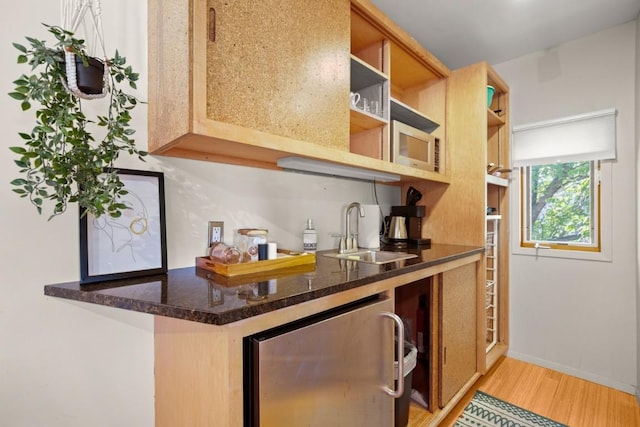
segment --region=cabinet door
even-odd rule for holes
[[[207,45],[207,83],[199,89],[207,91],[207,118],[217,121],[304,141],[315,142],[328,147],[348,150],[349,127],[350,5],[349,0],[327,0],[312,2],[300,2],[293,0],[266,0],[262,1],[244,0],[207,0],[207,13],[209,17],[209,31]]]
[[[439,406],[444,407],[451,399],[477,371],[476,360],[476,332],[477,328],[476,305],[476,263],[471,263],[442,273],[440,284],[440,349],[440,364],[439,375],[440,379]]]
[[[256,426],[347,426],[351,427],[388,426],[393,425],[393,410],[394,400],[382,389],[393,387],[394,332],[393,321],[381,313],[394,310],[391,298],[369,303],[335,313],[331,311],[321,318],[311,320],[307,323],[290,325],[285,330],[257,336],[252,339],[254,378],[253,401]]]

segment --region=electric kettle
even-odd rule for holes
[[[407,231],[405,222],[406,218],[401,216],[392,216],[390,220],[389,228],[387,237],[391,240],[407,240]]]

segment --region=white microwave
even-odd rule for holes
[[[391,122],[391,141],[389,150],[384,150],[384,154],[389,157],[385,160],[423,170],[438,172],[440,168],[439,147],[440,143],[439,139],[428,133],[395,120]]]

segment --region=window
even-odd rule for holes
[[[582,161],[528,166],[521,169],[523,188],[521,200],[522,224],[521,246],[528,247],[542,246],[554,249],[593,251],[600,251],[600,186],[598,161]]]
[[[581,115],[513,128],[513,166],[520,169],[519,173],[514,175],[514,194],[513,207],[520,214],[512,216],[520,221],[513,221],[517,227],[512,234],[514,253],[529,255],[600,260],[610,261],[611,217],[611,161],[615,156],[615,130],[616,112],[614,108]]]

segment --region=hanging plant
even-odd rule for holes
[[[20,76],[14,83],[16,88],[9,95],[20,102],[23,111],[31,110],[33,104],[40,104],[35,113],[36,125],[29,131],[19,133],[24,145],[9,148],[20,157],[15,162],[22,177],[12,180],[13,191],[30,201],[41,214],[46,199],[55,204],[50,218],[65,212],[69,203],[77,202],[84,212],[89,212],[97,217],[106,213],[117,218],[126,207],[119,199],[126,191],[116,172],[103,172],[112,169],[121,152],[136,155],[141,161],[148,153],[137,149],[132,135],[136,132],[131,126],[131,112],[140,101],[125,92],[116,85],[127,82],[134,90],[139,76],[126,63],[126,59],[116,51],[114,57],[103,61],[87,56],[84,40],[74,38],[73,33],[59,27],[45,25],[56,41],[52,47],[32,37],[26,37],[29,47],[13,43],[18,52],[18,63],[31,65],[32,74]],[[104,114],[88,117],[83,109],[83,99],[91,99],[104,96],[107,104]],[[89,65],[98,69],[98,87],[94,88],[97,79],[93,76],[93,84],[78,80],[79,74],[89,70]]]

